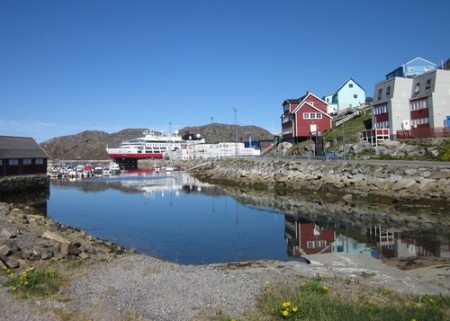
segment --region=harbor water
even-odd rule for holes
[[[288,211],[257,200],[256,196],[246,195],[242,191],[232,192],[225,188],[200,182],[185,173],[157,173],[142,171],[130,172],[121,175],[79,180],[53,180],[50,187],[50,195],[47,206],[47,215],[64,224],[80,228],[99,238],[110,241],[139,252],[182,264],[204,264],[264,259],[285,260],[307,260],[317,253],[341,252],[362,253],[378,258],[385,257],[422,255],[429,256],[449,256],[449,234],[430,231],[430,226],[409,231],[377,222],[356,222],[344,219],[338,215],[332,217],[319,213],[315,215],[302,215],[302,211]]]

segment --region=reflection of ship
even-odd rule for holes
[[[122,142],[118,148],[110,148],[107,146],[106,151],[111,159],[112,159],[124,169],[137,168],[137,159],[160,159],[165,157],[170,152],[184,147],[191,144],[204,143],[204,141],[199,135],[193,136],[195,135],[178,136],[178,132],[176,130],[174,135],[166,136],[161,132],[149,131],[143,132],[144,136],[126,141]]]
[[[203,183],[185,173],[179,173],[175,175],[160,175],[138,176],[131,177],[127,179],[123,177],[119,180],[120,184],[128,189],[135,189],[143,192],[148,197],[154,198],[158,194],[162,196],[168,192],[174,192],[177,197],[180,191],[187,193],[198,192],[213,186],[207,183]]]

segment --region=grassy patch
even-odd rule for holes
[[[370,320],[391,321],[412,321],[427,320],[442,321],[450,319],[450,296],[424,296],[408,294],[400,294],[385,288],[371,288],[367,286],[352,284],[336,279],[326,279],[319,275],[317,277],[292,284],[298,282],[291,280],[282,284],[268,285],[258,299],[257,305],[239,319],[234,319],[241,321],[253,321],[260,320],[267,321],[284,320],[339,321],[343,320],[350,321]],[[229,318],[223,318],[219,320],[232,320]]]
[[[439,157],[438,155],[439,160],[444,161],[450,161],[450,140],[446,140],[439,150]]]
[[[62,279],[55,269],[51,267],[47,268],[42,268],[39,267],[35,268],[30,268],[18,274],[17,274],[10,270],[5,270],[9,277],[5,283],[4,281],[4,286],[8,287],[10,291],[17,294],[19,298],[38,297],[42,297],[52,295],[58,291],[62,283]]]

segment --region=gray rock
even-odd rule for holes
[[[11,231],[5,229],[1,229],[3,230],[0,233],[0,238],[7,239],[11,239],[17,237],[17,235]]]
[[[4,256],[8,256],[12,254],[12,252],[9,246],[5,245],[0,245],[0,255]]]
[[[353,201],[353,195],[351,194],[346,194],[342,197],[345,202],[350,203]]]
[[[413,179],[400,179],[392,186],[392,190],[395,191],[402,190],[400,189],[405,189],[411,187],[411,186],[416,184],[416,181]]]

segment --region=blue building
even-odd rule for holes
[[[340,112],[346,109],[362,105],[366,102],[366,92],[364,88],[351,78],[349,78],[334,94],[330,95],[324,96],[323,100],[329,105],[329,109],[328,113],[331,114]]]
[[[398,77],[411,78],[427,72],[435,70],[438,67],[433,63],[420,57],[418,57],[400,66],[386,75],[386,80],[391,78]]]

